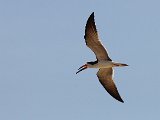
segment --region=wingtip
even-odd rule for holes
[[[110,94],[114,99],[122,103],[124,103],[124,102],[120,96],[118,98],[114,96],[113,96]]]
[[[125,102],[121,99],[122,100],[117,100],[120,101],[122,103],[123,103]]]
[[[92,13],[89,17],[87,21],[87,23],[88,25],[91,21],[91,23],[94,22],[94,12],[92,12]]]
[[[115,98],[114,96],[115,99],[122,103],[124,103],[123,99],[119,96],[119,98]]]
[[[93,16],[94,18],[94,12],[92,12],[91,16],[90,14],[91,18]]]

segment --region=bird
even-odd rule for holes
[[[86,24],[85,29],[85,33],[84,37],[87,48],[88,47],[93,51],[96,56],[97,60],[95,61],[88,62],[79,68],[76,74],[88,68],[97,68],[99,69],[96,75],[98,76],[99,81],[105,89],[112,97],[121,102],[124,103],[124,102],[120,95],[114,82],[113,77],[114,72],[113,67],[120,67],[129,66],[126,64],[117,62],[113,62],[104,46],[103,46],[99,37],[94,18],[94,11],[89,17]]]

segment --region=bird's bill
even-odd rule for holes
[[[84,70],[87,69],[87,64],[86,64],[82,66],[78,69],[78,72],[76,72],[76,74]]]

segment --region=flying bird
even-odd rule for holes
[[[85,28],[85,33],[84,38],[87,46],[95,53],[97,60],[93,62],[94,61],[88,62],[84,65],[80,67],[76,73],[76,74],[88,68],[99,68],[99,71],[97,72],[97,76],[100,82],[108,93],[114,98],[119,101],[123,103],[124,102],[121,97],[113,80],[113,67],[118,67],[129,66],[126,64],[121,63],[113,62],[109,56],[107,51],[102,44],[99,38],[95,23],[94,16],[94,12],[93,12],[88,19]]]

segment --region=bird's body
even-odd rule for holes
[[[113,81],[113,67],[118,67],[129,66],[126,64],[113,62],[110,58],[106,50],[103,46],[98,36],[98,34],[95,23],[94,18],[94,12],[93,12],[88,19],[87,22],[85,30],[85,36],[84,36],[86,44],[91,50],[95,53],[97,60],[93,62],[88,62],[84,65],[79,68],[77,73],[76,74],[83,70],[87,68],[99,68],[99,71],[97,72],[97,76],[100,82],[110,95],[116,99],[121,102],[123,102],[122,98],[121,98],[115,85]]]
[[[88,68],[108,68],[115,67],[119,67],[128,66],[126,64],[118,63],[116,63],[112,61],[102,60],[104,61],[98,61],[97,63],[93,64],[90,63],[92,62],[88,62],[87,64]]]
[[[91,65],[93,64],[88,64],[88,68],[108,68],[113,67],[112,61],[108,61],[104,60],[105,61],[98,61],[98,63]]]

